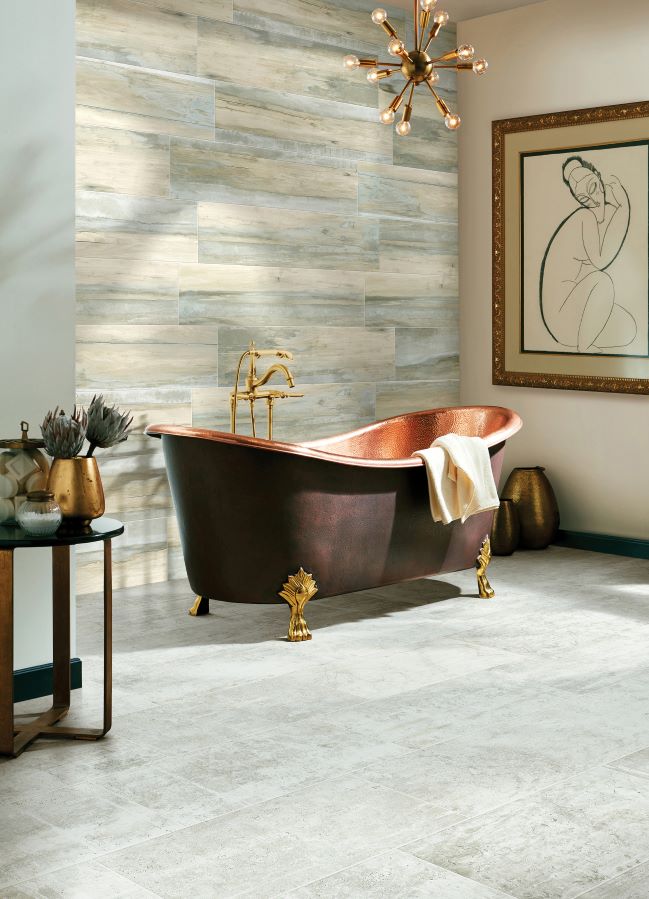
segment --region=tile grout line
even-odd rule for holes
[[[595,891],[622,878],[626,877],[635,870],[645,865],[649,862],[649,855],[647,858],[614,876],[603,881],[584,891],[574,895],[571,899],[580,899],[580,897],[587,897]]]

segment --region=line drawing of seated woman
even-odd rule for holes
[[[599,353],[614,348],[623,348],[632,343],[637,334],[637,322],[630,312],[616,301],[615,284],[607,270],[618,256],[627,238],[630,222],[630,201],[627,191],[616,176],[611,175],[606,183],[595,166],[580,156],[573,155],[563,163],[563,179],[579,206],[561,222],[549,241],[542,261],[540,277],[540,305],[543,322],[548,332],[557,343],[580,353]]]

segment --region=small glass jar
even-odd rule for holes
[[[62,521],[62,512],[55,500],[53,493],[43,490],[28,493],[25,500],[20,506],[17,513],[17,520],[20,527],[32,536],[43,537],[54,536]]]

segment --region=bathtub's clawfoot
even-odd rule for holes
[[[312,635],[309,631],[303,614],[306,604],[318,591],[317,585],[311,574],[306,572],[301,566],[297,573],[289,576],[287,582],[283,584],[283,589],[278,595],[288,602],[291,610],[291,614],[287,638],[289,642],[297,642],[311,639]]]
[[[479,594],[480,598],[493,598],[495,594],[488,580],[486,573],[487,568],[491,560],[491,555],[490,539],[487,535],[483,542],[475,563]]]
[[[201,595],[197,595],[194,603],[188,611],[189,615],[196,617],[197,616],[205,615],[209,613],[209,598]]]

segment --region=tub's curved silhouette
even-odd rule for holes
[[[500,477],[506,440],[522,427],[518,414],[503,407],[473,406],[436,409],[400,415],[335,437],[293,444],[198,428],[169,425],[150,425],[145,433],[161,438],[189,581],[194,592],[204,597],[246,603],[284,602],[277,595],[288,575],[302,568],[313,574],[319,588],[315,599],[473,567],[481,542],[491,529],[492,511],[446,525],[433,522],[430,511],[426,473],[421,459],[412,452],[429,446],[439,436],[450,432],[483,438],[488,443],[496,483]]]

